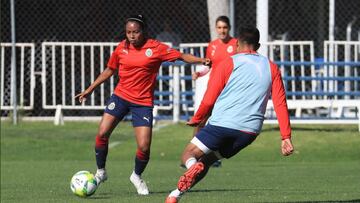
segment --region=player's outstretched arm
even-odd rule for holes
[[[185,54],[183,52],[180,59],[184,61],[184,62],[191,63],[199,63],[204,65],[208,65],[207,66],[211,64],[211,60],[207,58],[203,58],[197,57],[193,55],[189,54]]]
[[[108,68],[106,68],[96,79],[86,90],[78,94],[73,98],[77,99],[77,97],[80,103],[81,103],[86,101],[86,97],[93,92],[94,89],[101,84],[106,80],[112,76],[115,73],[116,69]]]
[[[293,153],[294,149],[293,144],[292,146],[291,138],[287,138],[287,139],[282,140],[281,147],[282,154],[285,156],[291,155]]]

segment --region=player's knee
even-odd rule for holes
[[[97,136],[102,137],[109,137],[110,135],[109,131],[107,129],[100,127],[98,131]]]
[[[150,146],[148,145],[140,145],[139,147],[138,145],[137,151],[142,151],[140,152],[145,153],[149,154],[150,152]]]
[[[190,143],[185,149],[183,155],[191,156],[197,158],[197,159],[201,157],[201,156],[205,153],[201,151],[201,149],[192,143]]]
[[[149,153],[150,151],[150,142],[146,141],[140,141],[138,144],[137,149],[145,153]]]

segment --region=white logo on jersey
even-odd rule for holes
[[[124,49],[121,51],[124,52],[126,54],[128,54],[128,51]]]
[[[151,57],[153,53],[151,49],[149,48],[145,51],[145,55],[148,57]]]
[[[113,102],[109,104],[107,108],[110,110],[113,110],[115,107],[115,103]]]
[[[233,46],[229,45],[231,46],[228,46],[227,51],[228,53],[232,53],[233,51]]]
[[[147,121],[149,124],[150,121],[148,120],[150,119],[144,116],[143,119]]]

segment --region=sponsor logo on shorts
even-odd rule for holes
[[[149,118],[148,118],[144,116],[143,119],[147,121],[149,123],[150,122]]]
[[[151,57],[153,53],[151,49],[149,48],[145,51],[145,55],[148,57]]]
[[[115,103],[113,102],[111,102],[108,106],[107,108],[110,110],[113,110],[115,107]]]

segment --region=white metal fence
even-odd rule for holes
[[[336,98],[341,98],[350,99],[355,97],[359,99],[360,95],[342,94],[341,93],[351,93],[349,92],[359,93],[360,85],[359,81],[360,65],[358,64],[360,56],[360,41],[324,41],[324,61],[329,63],[323,67],[322,71],[323,77],[333,78],[333,80],[324,81],[324,91],[329,92],[335,92],[340,93],[334,96]],[[339,63],[339,61],[343,61],[346,63]]]
[[[315,95],[309,96],[304,94],[299,96],[295,92],[315,92],[317,88],[317,84],[315,80],[307,81],[303,80],[299,81],[296,80],[297,77],[315,77],[316,75],[315,66],[311,64],[304,64],[304,62],[310,62],[314,61],[314,43],[311,41],[295,41],[291,42],[287,41],[275,41],[271,42],[263,43],[267,48],[268,57],[273,61],[278,61],[283,62],[279,66],[284,81],[285,89],[292,95],[287,98],[292,100],[301,99],[301,100],[308,99],[316,99]]]
[[[115,86],[116,82],[113,77],[112,77],[98,88],[85,103],[80,104],[75,101],[74,96],[87,88],[105,68],[110,55],[116,47],[118,43],[99,43],[45,42],[42,45],[42,107],[45,109],[56,109],[57,105],[61,105],[62,109],[102,109],[105,105],[105,97],[111,94]]]
[[[195,72],[196,68],[196,65],[182,65],[180,68],[180,91],[181,97],[180,95],[181,100],[180,102],[181,106],[180,107],[182,112],[193,112],[194,108],[195,94],[194,94],[196,86],[195,87],[195,82],[191,77],[191,73]],[[179,50],[183,53],[189,53],[194,55],[200,57],[204,58],[206,55],[206,49],[208,45],[208,43],[183,43],[179,45]]]
[[[34,95],[35,79],[34,75],[35,53],[35,45],[32,43],[16,43],[16,50],[18,58],[16,62],[19,69],[17,71],[17,94],[19,99],[19,103],[17,108],[27,110],[33,109],[34,103]],[[1,110],[13,110],[13,89],[11,89],[11,78],[15,76],[13,76],[11,70],[11,43],[0,43],[1,50],[0,75],[0,98]]]
[[[111,54],[119,43],[91,43],[69,42],[44,42],[42,45],[42,107],[45,109],[55,109],[60,105],[62,109],[87,109],[98,110],[104,108],[107,99],[112,93],[116,84],[118,79],[116,74],[94,91],[94,92],[86,102],[81,104],[74,99],[75,95],[85,90],[105,68],[108,60]],[[174,75],[174,66],[170,64],[163,64],[159,71],[157,88],[155,92],[156,104],[158,110],[173,110]],[[172,43],[165,43],[170,46]],[[179,78],[177,75],[175,78]]]
[[[359,60],[359,42],[324,42],[324,59],[318,63],[314,56],[314,46],[312,41],[291,42],[285,41],[276,41],[262,44],[268,48],[269,58],[276,62],[280,67],[287,92],[287,96],[290,110],[295,110],[294,116],[299,118],[309,116],[321,118],[337,118],[354,119],[359,118],[360,101],[359,78],[360,65]],[[90,43],[68,42],[43,42],[42,47],[42,89],[41,98],[36,98],[41,104],[41,109],[57,109],[60,105],[61,109],[74,110],[99,110],[104,108],[106,100],[112,93],[118,79],[116,75],[97,88],[91,96],[85,103],[81,104],[74,100],[74,96],[82,91],[94,81],[98,74],[105,69],[108,59],[118,43]],[[180,115],[185,116],[191,116],[194,110],[194,99],[195,83],[191,78],[191,73],[195,71],[195,66],[190,64],[178,63],[163,63],[159,71],[158,82],[155,92],[155,106],[156,112],[163,111],[162,116],[168,116],[176,121],[180,119]],[[32,109],[34,104],[34,44],[17,44],[20,54],[19,87],[20,102],[28,105],[19,105],[24,109]],[[1,110],[11,110],[10,78],[11,74],[7,60],[6,44],[1,44]],[[194,43],[192,44],[180,44],[179,48],[181,52],[194,54],[200,57],[205,57],[207,43]],[[268,112],[272,111],[271,101],[268,106]],[[329,84],[334,84],[331,89]],[[25,50],[29,47],[29,53]]]

